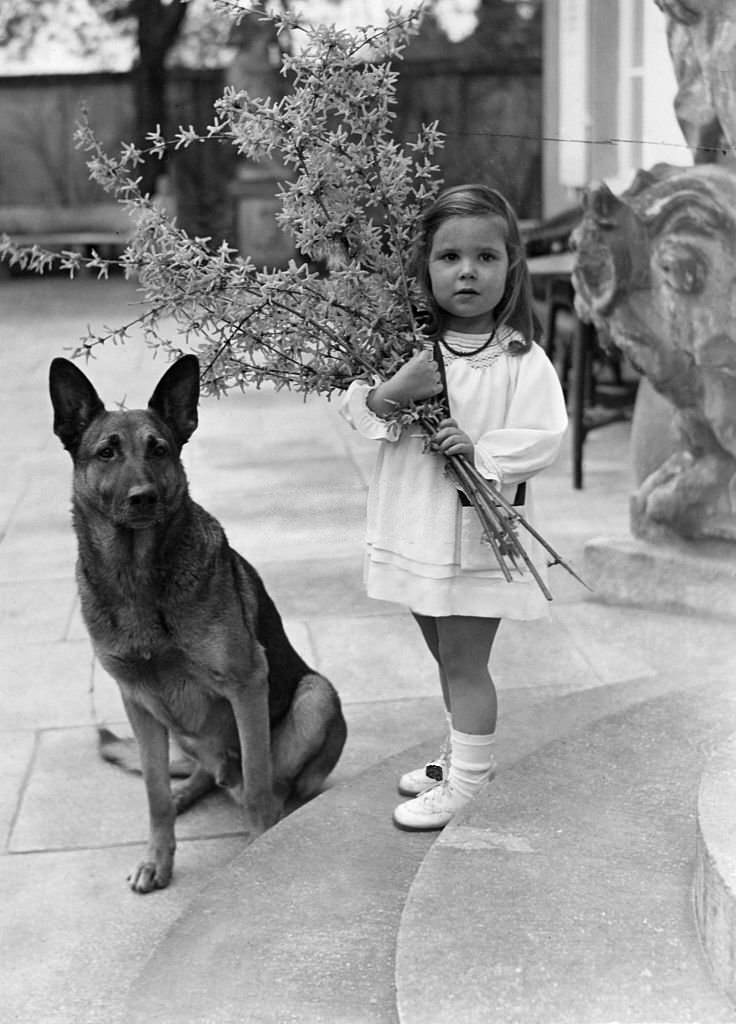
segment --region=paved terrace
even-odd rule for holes
[[[83,281],[0,281],[3,345],[0,519],[0,655],[2,659],[0,1020],[20,1024],[94,1024],[118,1021],[236,1022],[485,1022],[489,1024],[734,1021],[736,1014],[713,981],[693,927],[690,897],[695,839],[695,795],[707,755],[736,727],[731,686],[736,657],[732,623],[603,605],[556,568],[551,621],[502,627],[492,664],[500,694],[499,775],[472,811],[440,836],[402,834],[390,824],[396,774],[431,752],[443,726],[434,669],[407,611],[365,599],[360,580],[365,495],[374,449],[349,430],[329,403],[267,390],[202,402],[200,428],[185,451],[193,495],[221,519],[232,543],[257,565],[277,602],[296,647],[338,685],[351,735],[329,790],[246,849],[236,807],[216,794],[179,819],[175,880],[168,890],[143,897],[130,893],[124,877],[141,852],[147,822],[142,782],[97,759],[95,722],[126,725],[115,687],[95,666],[74,593],[74,540],[69,520],[70,461],[52,432],[47,365],[91,325],[127,321],[136,296],[131,284]],[[568,452],[538,485],[546,536],[579,568],[589,538],[628,530],[627,424],[616,424],[594,432],[586,443],[584,491],[571,490]],[[164,368],[139,341],[103,353],[88,370],[104,401],[143,406]]]

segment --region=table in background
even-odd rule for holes
[[[575,294],[571,279],[575,261],[574,252],[563,252],[528,258],[528,264],[535,291],[542,290],[545,309],[544,346],[550,359],[555,362],[558,337],[558,315],[562,310],[571,316],[573,325],[568,377],[564,364],[556,363],[566,395],[571,428],[573,485],[577,490],[583,487],[583,449],[586,436],[592,429],[629,417],[636,390],[636,382],[626,383],[620,378],[615,385],[616,394],[611,396],[612,404],[605,408],[592,405],[600,388],[596,378],[595,356],[600,348],[595,327],[583,321],[576,313],[574,302]]]

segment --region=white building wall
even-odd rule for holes
[[[691,165],[692,158],[676,120],[673,106],[677,85],[667,45],[665,17],[652,0],[619,0],[619,6],[618,159],[617,173],[608,182],[615,191],[626,188],[637,169],[650,167],[659,161],[680,165]]]
[[[543,160],[544,216],[548,217],[575,203],[584,187],[602,179],[616,192],[626,188],[636,171],[659,162],[687,165],[693,162],[676,120],[673,107],[677,86],[667,44],[665,18],[653,0],[544,0],[545,28],[544,80],[545,96]]]

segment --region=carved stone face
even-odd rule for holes
[[[709,164],[679,169],[660,164],[650,172],[640,172],[629,190],[618,199],[603,185],[590,195],[582,224],[573,240],[579,256],[573,278],[580,315],[601,325],[631,360],[678,409],[710,428],[724,448],[736,455],[736,175],[732,169]]]

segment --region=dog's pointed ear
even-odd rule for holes
[[[167,371],[159,382],[149,402],[149,409],[156,413],[172,430],[180,447],[186,443],[196,428],[198,421],[197,407],[199,399],[199,361],[194,355],[185,355],[176,361]]]
[[[59,357],[51,361],[49,377],[49,389],[54,412],[53,430],[66,448],[75,458],[83,432],[97,416],[105,412],[105,407],[91,383],[82,371],[72,361]]]

